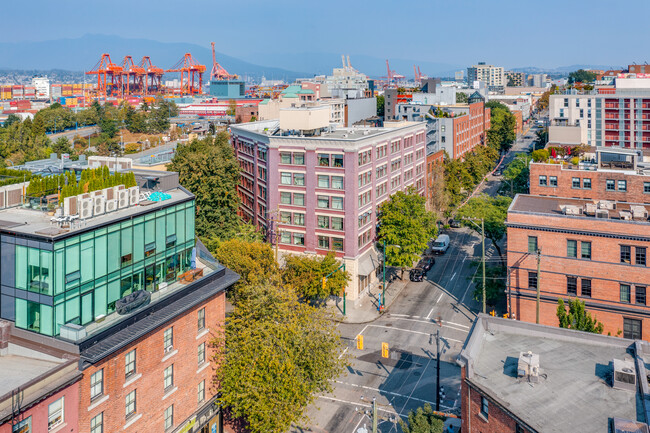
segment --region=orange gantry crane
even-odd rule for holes
[[[99,96],[107,97],[108,96],[122,96],[122,82],[123,70],[122,66],[117,65],[112,62],[109,54],[103,53],[101,58],[97,63],[90,71],[86,72],[87,75],[97,75],[97,84],[96,91]]]
[[[167,72],[180,72],[180,95],[189,95],[191,96],[202,93],[203,80],[203,74],[206,70],[206,66],[200,64],[194,59],[190,53],[186,53],[173,67],[164,71]]]
[[[145,69],[140,66],[135,64],[131,56],[128,55],[124,57],[122,64],[122,90],[124,95],[143,94],[144,91],[143,86],[143,79],[145,75]]]
[[[162,78],[165,72],[163,69],[153,65],[149,56],[144,56],[140,62],[139,66],[144,69],[144,95],[146,96],[150,94],[161,94],[164,90],[162,83]]]
[[[212,69],[210,75],[210,80],[233,80],[238,79],[238,75],[233,74],[229,74],[216,60],[215,47],[215,42],[211,42],[213,62]]]

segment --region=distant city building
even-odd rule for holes
[[[235,119],[237,123],[245,123],[257,120],[259,115],[258,110],[258,104],[246,104],[242,105],[237,105],[235,111]]]
[[[425,194],[425,123],[401,123],[389,128],[340,128],[330,126],[328,109],[322,106],[281,108],[279,120],[263,121],[231,126],[231,140],[241,167],[241,182],[238,189],[241,199],[240,212],[244,219],[253,223],[265,232],[269,241],[276,245],[282,254],[325,254],[332,250],[343,262],[352,279],[346,290],[349,300],[355,300],[381,281],[379,254],[375,247],[378,206],[393,193],[412,186],[421,194]]]
[[[458,71],[457,70],[454,74],[454,77],[455,81],[463,81],[464,79],[464,71],[462,70]]]
[[[348,63],[344,63],[343,68],[334,68],[332,75],[328,76],[319,75],[313,78],[312,81],[326,85],[330,96],[333,98],[364,98],[372,96],[369,91],[368,77],[355,69],[349,64],[349,57],[347,58]]]
[[[526,73],[522,72],[505,71],[504,73],[506,86],[513,87],[521,87],[527,84],[526,79],[527,78]]]
[[[503,89],[507,84],[505,79],[504,68],[499,66],[487,65],[483,62],[479,62],[478,64],[468,68],[467,69],[468,82],[470,85],[476,81],[484,82],[490,91],[503,91]]]
[[[32,85],[35,89],[36,93],[36,99],[46,99],[50,98],[50,80],[45,76],[43,77],[35,77],[31,79]]]
[[[649,394],[647,383],[650,346],[647,342],[607,336],[492,317],[480,314],[474,324],[459,357],[461,367],[461,409],[462,431],[467,433],[486,432],[538,433],[555,432],[648,432]]]
[[[245,84],[243,80],[233,79],[228,80],[213,80],[209,82],[209,95],[219,98],[234,99],[240,99],[245,97]]]

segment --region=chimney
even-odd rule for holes
[[[539,382],[539,354],[534,354],[530,351],[526,352],[520,352],[517,373],[518,377],[524,377],[530,382],[535,383]]]

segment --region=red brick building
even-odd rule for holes
[[[235,119],[236,123],[246,123],[257,120],[259,118],[258,111],[258,104],[245,104],[241,105],[237,105],[235,109]]]
[[[646,296],[646,288],[650,279],[650,270],[646,256],[650,243],[648,213],[650,206],[641,204],[548,197],[517,195],[509,208],[507,220],[507,256],[510,306],[516,319],[531,322],[536,322],[536,300],[538,287],[540,292],[540,324],[559,326],[556,312],[558,299],[578,298],[585,302],[586,309],[604,324],[604,332],[636,339],[650,339],[650,311]]]
[[[647,431],[648,418],[644,410],[637,411],[638,402],[650,397],[646,387],[638,387],[635,380],[646,380],[649,344],[643,341],[637,341],[492,317],[481,314],[474,323],[458,360],[461,365],[461,431],[465,433],[503,433]],[[623,371],[631,376],[626,376],[632,383],[626,384],[613,379]],[[641,362],[636,363],[631,353],[635,353]],[[624,425],[635,430],[620,429]]]

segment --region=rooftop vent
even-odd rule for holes
[[[649,216],[648,215],[647,209],[643,206],[637,205],[630,205],[630,210],[634,219],[645,219]]]
[[[636,374],[634,364],[632,361],[615,359],[613,361],[613,375],[612,384],[613,388],[623,390],[636,391]]]
[[[598,209],[597,211],[596,209],[595,216],[597,218],[608,219],[609,217],[609,211],[605,209]]]
[[[563,213],[567,215],[580,215],[582,210],[580,207],[573,205],[565,205],[563,209]]]
[[[530,382],[536,383],[539,382],[539,354],[534,354],[530,351],[527,352],[520,352],[518,363],[517,375],[521,378],[524,377]]]
[[[584,212],[585,214],[594,215],[596,212],[597,208],[597,204],[595,203],[586,203],[584,206]]]
[[[598,203],[598,208],[601,209],[613,210],[616,209],[616,202],[612,201],[604,200],[600,200]]]

